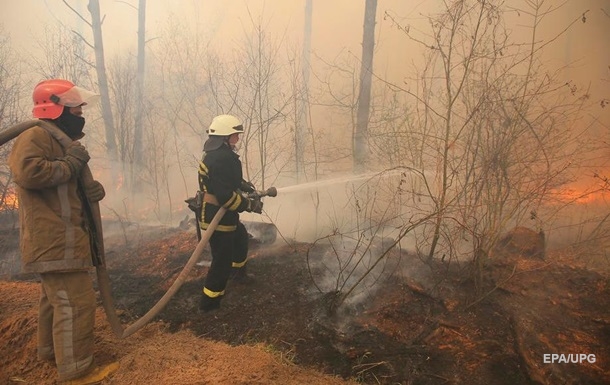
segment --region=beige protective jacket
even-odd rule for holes
[[[46,130],[38,125],[23,132],[16,138],[9,159],[9,165],[16,183],[19,206],[20,230],[20,246],[23,271],[27,273],[38,273],[58,271],[83,270],[92,266],[89,235],[86,229],[82,203],[77,192],[77,181],[69,166],[63,159],[65,151],[58,141]]]

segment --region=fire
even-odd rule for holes
[[[559,202],[566,203],[575,203],[579,204],[596,203],[608,201],[610,197],[610,191],[604,189],[592,190],[587,190],[581,191],[574,189],[567,189],[559,191],[555,191],[554,196]]]
[[[18,208],[18,199],[16,193],[11,189],[10,189],[4,194],[5,195],[0,197],[1,198],[0,203],[0,211],[10,210],[14,210]]]

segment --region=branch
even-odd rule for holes
[[[90,67],[95,68],[95,64],[93,63],[92,63],[85,58],[77,54],[75,56],[80,60]]]
[[[117,3],[121,3],[125,4],[129,6],[135,10],[138,10],[138,8],[131,4],[125,1],[116,0],[115,2]]]
[[[86,19],[77,11],[66,1],[68,0],[62,0],[65,5],[71,10],[82,20],[91,27],[92,27],[92,24]]]
[[[81,34],[76,31],[72,30],[72,32],[80,38],[83,42],[84,43],[92,49],[95,49],[94,45],[90,44]]]

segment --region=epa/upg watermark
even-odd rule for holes
[[[596,362],[596,354],[582,354],[584,353],[576,354],[554,354],[543,354],[543,363],[547,364],[552,363],[575,363],[573,364],[591,363],[592,364]]]

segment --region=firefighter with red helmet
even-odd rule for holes
[[[80,178],[90,158],[88,151],[78,140],[84,136],[83,130],[85,123],[82,108],[96,98],[95,94],[60,78],[41,81],[33,90],[33,116],[41,120],[40,124],[26,130],[17,137],[9,157],[9,165],[16,183],[19,202],[20,234],[20,246],[23,272],[40,275],[41,289],[38,320],[38,343],[37,350],[39,359],[56,363],[60,383],[75,384],[87,384],[99,382],[118,368],[118,363],[97,367],[93,357],[96,298],[89,272],[92,266],[92,235],[84,220],[84,206],[90,202],[97,202],[105,197],[104,186],[91,178]],[[52,133],[59,129],[73,141],[64,148]]]
[[[204,153],[198,169],[199,188],[204,194],[199,226],[205,231],[221,206],[227,210],[211,237],[209,242],[212,256],[212,262],[205,280],[199,309],[205,312],[219,308],[229,278],[233,274],[235,280],[244,282],[252,279],[246,272],[248,246],[248,233],[239,219],[239,213],[245,211],[262,213],[262,204],[260,200],[248,198],[243,193],[254,191],[253,187],[242,180],[242,165],[238,155],[234,150],[240,135],[244,131],[242,123],[238,118],[230,115],[219,115],[213,119],[207,132],[209,136],[204,145]]]

